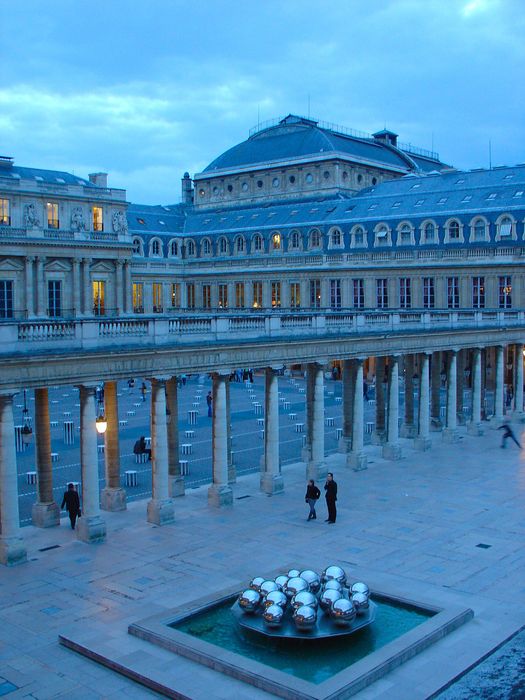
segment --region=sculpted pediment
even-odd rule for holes
[[[105,272],[109,273],[113,273],[115,271],[115,267],[112,263],[104,261],[99,261],[91,266],[91,271],[103,273]]]
[[[19,262],[11,259],[7,259],[0,260],[0,271],[5,272],[17,272],[23,270],[23,265]]]
[[[62,260],[53,260],[45,265],[45,270],[48,272],[69,272],[71,269],[71,265],[69,262]]]

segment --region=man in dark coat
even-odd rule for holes
[[[64,494],[61,509],[65,507],[69,515],[72,529],[75,529],[75,525],[77,517],[80,516],[80,505],[79,496],[72,483],[68,483],[68,490]]]
[[[316,519],[315,505],[320,496],[320,491],[312,478],[308,482],[307,489],[305,497],[305,501],[309,504],[310,510],[307,520]]]
[[[328,517],[325,522],[333,525],[336,521],[336,511],[337,489],[337,483],[334,481],[332,473],[328,473],[324,487],[328,513]]]

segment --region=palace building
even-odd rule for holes
[[[148,505],[148,520],[162,524],[173,519],[173,497],[184,492],[178,461],[176,426],[165,424],[166,403],[176,411],[173,378],[183,372],[213,372],[215,396],[213,474],[210,504],[231,504],[232,465],[228,450],[226,371],[239,366],[266,368],[265,453],[260,486],[270,494],[282,488],[275,423],[277,367],[303,364],[307,373],[307,432],[304,456],[308,474],[319,476],[323,466],[322,382],[324,369],[330,363],[341,369],[343,377],[343,428],[340,446],[352,468],[364,468],[362,397],[363,375],[375,379],[377,404],[374,437],[389,460],[400,457],[399,434],[414,439],[414,448],[428,449],[430,429],[443,430],[443,438],[453,442],[463,418],[464,389],[470,390],[469,430],[480,431],[483,413],[503,419],[506,395],[512,395],[512,410],[519,416],[523,410],[523,335],[525,327],[525,165],[463,171],[441,162],[438,154],[398,142],[398,135],[385,129],[371,136],[310,119],[292,115],[254,128],[247,139],[214,159],[202,173],[182,176],[181,202],[154,206],[127,202],[125,190],[110,187],[106,173],[90,174],[88,179],[61,172],[19,166],[9,157],[0,158],[0,350],[4,369],[0,383],[0,423],[12,430],[12,396],[23,387],[35,389],[41,411],[37,436],[46,442],[46,386],[71,382],[81,387],[83,516],[80,537],[88,542],[105,537],[99,502],[108,510],[125,507],[117,458],[106,465],[106,487],[99,500],[97,476],[90,472],[89,457],[93,450],[93,382],[106,380],[108,425],[118,414],[112,384],[133,374],[152,378],[152,424],[159,433],[152,435],[153,495]],[[5,440],[0,445],[5,483],[0,485],[0,560],[10,564],[24,557],[13,500],[16,496],[16,454]],[[39,490],[32,520],[45,527],[59,522],[49,487],[50,462],[39,449]],[[399,376],[404,374],[405,416],[398,422]],[[440,412],[439,389],[444,382],[448,389],[445,416]],[[108,440],[118,441],[118,430],[108,430]]]

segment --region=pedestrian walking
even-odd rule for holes
[[[326,481],[324,486],[326,503],[327,503],[328,517],[325,522],[333,525],[336,521],[337,484],[333,478],[333,473],[328,473]]]
[[[310,510],[307,520],[316,519],[316,514],[315,507],[316,503],[320,496],[320,490],[315,484],[314,480],[310,479],[308,482],[307,487],[305,498],[305,502],[309,504]]]
[[[146,397],[147,389],[145,382],[142,382],[141,388],[142,400],[144,402],[146,401]]]
[[[213,392],[209,391],[206,397],[206,401],[208,409],[208,417],[212,417],[213,410],[212,409],[213,402],[212,393]]]
[[[69,483],[67,491],[63,494],[63,500],[61,505],[61,509],[65,507],[70,519],[71,525],[71,529],[75,529],[76,518],[81,516],[81,513],[79,496],[75,488],[73,483]]]
[[[502,435],[502,441],[500,447],[502,448],[506,448],[506,440],[510,437],[521,450],[523,448],[515,436],[509,424],[504,422],[498,429],[504,431]]]

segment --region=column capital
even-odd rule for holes
[[[124,263],[122,260],[118,259],[116,261],[116,266],[121,269]]]
[[[28,263],[32,263],[35,261],[36,257],[33,255],[29,255],[25,257],[25,262]]]
[[[94,395],[96,391],[98,384],[94,384],[89,383],[85,384],[76,385],[74,386],[80,390],[84,390],[89,394]]]
[[[222,379],[226,378],[230,376],[232,371],[231,369],[224,368],[220,368],[211,373]]]

